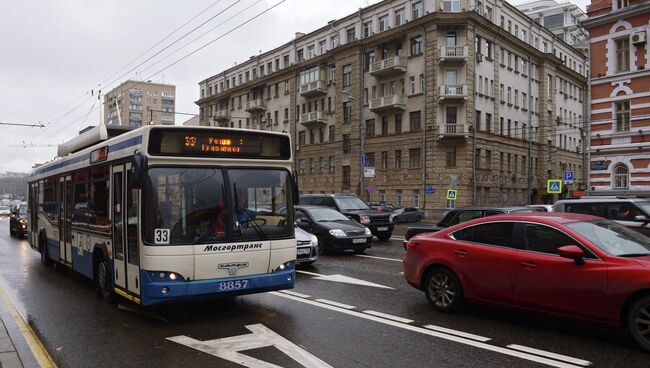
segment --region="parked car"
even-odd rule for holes
[[[376,237],[381,241],[387,241],[392,235],[394,226],[390,221],[388,213],[382,212],[371,208],[360,198],[352,194],[308,194],[300,197],[299,205],[323,206],[332,208],[363,225],[367,226]]]
[[[28,229],[27,214],[27,203],[22,204],[11,213],[9,220],[9,230],[11,236],[16,236],[19,238],[26,237]]]
[[[295,229],[295,235],[297,243],[297,255],[296,264],[306,266],[313,264],[318,259],[319,251],[319,245],[318,240],[315,235],[313,235],[301,229],[300,227],[296,226]]]
[[[553,205],[541,204],[537,204],[539,205],[529,205],[525,207],[530,208],[532,208],[540,211],[541,212],[553,212]]]
[[[522,215],[506,215],[476,219],[435,233],[419,235],[407,242],[407,250],[404,260],[404,276],[409,284],[424,292],[428,301],[434,309],[443,312],[457,311],[465,303],[488,303],[626,328],[643,349],[650,351],[650,317],[650,295],[647,290],[650,283],[650,238],[612,221],[589,215],[560,213],[537,213]]]
[[[377,210],[381,212],[393,212],[399,208],[395,207],[391,204],[390,204],[383,202],[369,202],[368,205],[369,207]]]
[[[504,208],[490,207],[466,207],[449,210],[443,217],[442,220],[435,225],[425,225],[408,227],[404,235],[406,240],[408,240],[413,236],[418,234],[438,231],[454,225],[474,219],[484,217],[503,214],[516,213],[527,213],[538,212],[538,210],[526,207],[508,207]]]
[[[561,200],[554,203],[554,211],[587,214],[606,218],[614,221],[620,224],[634,229],[646,235],[650,235],[650,200],[643,198],[632,197],[593,196],[576,199]]]
[[[421,210],[414,207],[406,207],[404,208],[400,208],[396,209],[391,213],[390,217],[391,223],[396,224],[406,222],[420,222],[424,216],[424,211]]]
[[[295,206],[295,218],[298,227],[316,236],[319,246],[319,252],[329,251],[352,250],[357,253],[363,253],[366,249],[371,247],[372,239],[372,233],[370,229],[356,221],[350,219],[334,209],[320,206]]]
[[[11,210],[10,210],[9,206],[5,206],[3,205],[1,206],[0,207],[0,217],[7,217],[11,214]]]

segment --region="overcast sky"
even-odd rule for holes
[[[23,0],[3,3],[0,13],[0,121],[27,124],[45,123],[45,129],[0,125],[0,173],[6,171],[28,172],[34,163],[48,161],[56,155],[56,145],[73,137],[84,127],[97,124],[99,120],[99,101],[89,93],[96,93],[99,85],[107,92],[126,79],[149,79],[176,85],[176,111],[198,113],[195,103],[199,95],[198,82],[254,55],[288,42],[297,31],[308,32],[325,25],[327,21],[345,16],[378,0],[286,0],[275,8],[168,69],[152,77],[155,73],[208,42],[215,39],[282,0],[221,0],[214,4],[216,0],[117,0],[95,1],[73,0]],[[130,72],[140,62],[232,4],[229,9],[155,58]],[[209,6],[207,11],[173,35],[151,52],[126,67],[131,61]],[[588,0],[574,0],[583,10]],[[176,115],[177,125],[189,117]],[[192,43],[193,39],[224,23]],[[232,16],[250,6],[248,10],[233,18]],[[16,147],[25,144],[28,148]]]

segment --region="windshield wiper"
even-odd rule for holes
[[[650,253],[627,253],[629,254],[623,254],[617,256],[619,257],[635,257],[650,256]]]

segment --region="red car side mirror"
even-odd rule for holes
[[[582,249],[575,245],[569,245],[558,248],[558,254],[564,258],[573,259],[576,265],[580,265],[584,264],[584,259],[583,259],[585,255]]]

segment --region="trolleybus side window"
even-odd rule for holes
[[[110,232],[110,227],[108,219],[108,212],[109,190],[108,186],[109,172],[109,166],[101,166],[91,169],[90,185],[89,190],[88,221],[89,229],[97,231],[106,232]]]
[[[74,198],[72,224],[73,226],[85,228],[88,222],[88,209],[87,186],[87,181],[88,171],[85,170],[74,173]]]

